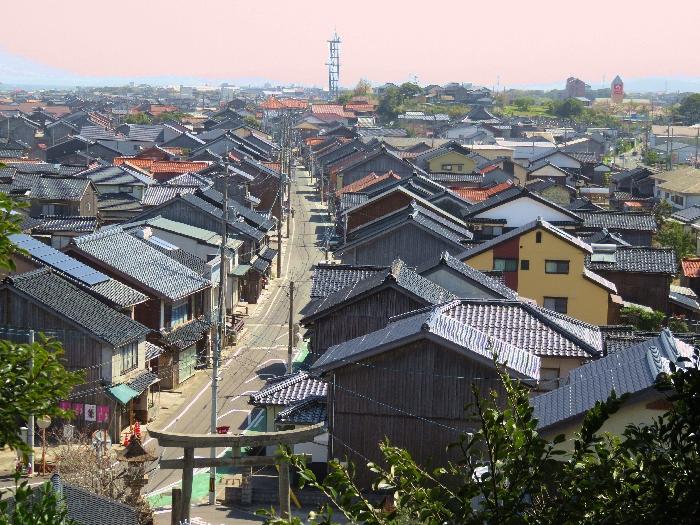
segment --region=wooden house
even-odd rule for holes
[[[592,233],[604,229],[619,236],[632,246],[651,246],[653,237],[657,229],[656,221],[653,214],[648,212],[590,211],[575,211],[583,220],[579,227],[579,233]]]
[[[477,429],[471,413],[464,406],[474,401],[473,386],[485,397],[492,389],[503,394],[503,388],[494,368],[493,352],[497,351],[509,375],[534,385],[540,377],[540,358],[527,349],[514,345],[516,339],[503,332],[493,337],[488,332],[471,326],[464,316],[464,306],[458,301],[410,313],[396,318],[384,328],[330,348],[311,368],[312,373],[323,375],[329,384],[328,397],[329,458],[356,460],[358,482],[365,487],[369,486],[372,476],[365,466],[368,460],[382,462],[378,444],[388,438],[393,445],[407,449],[418,463],[425,466],[437,467],[454,458],[446,446],[458,441],[461,433]]]
[[[586,256],[586,267],[615,284],[619,295],[626,301],[647,306],[665,313],[670,313],[669,306],[669,296],[671,284],[678,270],[678,264],[673,248],[654,248],[646,246],[630,246],[611,244],[593,244],[591,253]]]
[[[403,260],[407,265],[415,267],[422,264],[437,253],[445,251],[454,254],[460,253],[473,237],[472,233],[464,227],[462,221],[446,218],[444,213],[438,213],[413,201],[408,206],[355,229],[347,235],[347,240],[336,252],[343,263],[360,264],[389,265],[397,257]]]
[[[160,250],[155,245],[127,232],[121,227],[115,227],[74,239],[67,249],[67,253],[144,294],[148,297],[148,301],[134,306],[134,319],[159,334],[151,339],[154,344],[163,346],[170,351],[159,357],[157,369],[166,388],[172,388],[193,375],[196,366],[205,363],[210,349],[210,328],[215,315],[215,305],[211,304],[211,282],[192,269]]]
[[[80,287],[48,268],[41,268],[33,271],[5,278],[0,286],[0,325],[11,327],[14,334],[27,334],[29,330],[35,331],[37,339],[40,332],[60,340],[65,352],[63,359],[68,370],[85,370],[85,382],[75,387],[67,400],[62,401],[61,406],[75,411],[75,418],[70,422],[86,433],[99,429],[108,431],[113,441],[119,440],[121,429],[136,418],[146,424],[149,418],[149,388],[159,377],[148,370],[146,358],[146,337],[151,332],[149,328],[108,306]]]
[[[440,286],[422,277],[400,260],[395,260],[389,268],[377,272],[371,276],[353,283],[314,301],[305,308],[301,324],[310,329],[311,335],[311,352],[319,356],[329,347],[374,331],[383,328],[391,317],[430,305],[438,304],[455,298],[452,294]]]

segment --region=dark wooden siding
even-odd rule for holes
[[[356,211],[348,214],[348,232],[364,224],[389,214],[394,211],[404,208],[410,204],[412,198],[405,194],[396,192],[386,196],[372,203],[367,205]]]
[[[415,169],[409,164],[388,154],[384,154],[351,168],[344,170],[342,173],[343,187],[363,178],[371,173],[383,174],[389,171],[392,171],[402,177],[407,177],[411,175]]]
[[[342,254],[341,259],[343,263],[356,264],[390,265],[395,258],[400,258],[409,266],[417,267],[444,251],[448,251],[451,255],[455,255],[464,250],[440,237],[412,224],[407,223],[381,236],[376,237]]]
[[[386,288],[372,295],[334,311],[314,322],[314,333],[312,344],[313,352],[319,356],[329,347],[386,327],[390,317],[412,311],[427,306],[404,293],[392,288]]]
[[[665,313],[669,312],[668,296],[672,277],[664,274],[637,273],[625,272],[610,272],[602,270],[595,270],[598,274],[614,283],[620,296],[627,301],[647,306]]]
[[[502,386],[492,367],[479,363],[429,341],[421,340],[362,362],[338,369],[335,373],[335,387],[331,372],[329,379],[332,404],[331,413],[332,455],[337,458],[350,458],[357,465],[360,482],[366,487],[373,476],[363,467],[367,463],[348,449],[354,449],[373,461],[382,462],[378,444],[387,437],[393,445],[406,448],[421,465],[442,465],[451,457],[446,450],[447,445],[459,441],[459,432],[445,427],[461,430],[475,429],[474,423],[468,419],[464,406],[474,402],[472,383],[477,386],[482,395],[487,395],[490,388],[502,392]],[[453,378],[455,376],[479,378],[473,381]]]

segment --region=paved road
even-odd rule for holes
[[[295,281],[295,322],[299,319],[299,310],[308,302],[310,287],[311,266],[323,258],[320,241],[328,224],[319,200],[310,182],[308,172],[297,170],[297,179],[292,184],[292,205],[294,217],[282,267],[282,277],[272,281],[267,299],[246,322],[248,333],[241,346],[224,352],[217,411],[220,425],[228,425],[233,429],[244,428],[252,408],[248,403],[249,394],[260,389],[267,377],[284,373],[287,354],[288,331],[287,326],[289,281]],[[184,405],[170,421],[154,422],[153,427],[183,432],[208,432],[210,423],[210,407],[211,395],[210,382],[206,381]],[[156,470],[150,474],[146,493],[160,492],[179,482],[181,475],[180,471]],[[162,458],[172,459],[181,456],[182,452],[175,449],[165,449]],[[209,456],[209,449],[197,449],[195,456]]]

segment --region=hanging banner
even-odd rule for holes
[[[65,411],[71,410],[72,406],[71,407],[71,402],[67,401],[59,401],[58,405],[61,410],[67,410]]]
[[[104,423],[102,422],[107,422],[109,420],[110,408],[108,405],[97,405],[97,422]]]
[[[88,421],[92,422],[96,421],[96,405],[89,404],[85,404],[85,420]]]
[[[83,411],[83,404],[81,403],[71,403],[71,408],[75,413],[76,418],[79,419],[82,417]]]

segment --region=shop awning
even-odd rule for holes
[[[114,399],[123,405],[125,405],[130,401],[140,395],[140,393],[125,384],[120,384],[109,388],[107,391]]]
[[[259,273],[264,275],[270,266],[270,261],[264,259],[260,257],[255,257],[251,262],[251,267]]]
[[[145,371],[138,376],[127,383],[127,387],[135,391],[140,395],[144,391],[153,384],[154,384],[160,381],[160,379],[157,374],[149,371]]]
[[[243,276],[247,274],[251,267],[249,264],[240,264],[235,267],[231,273],[235,276]]]
[[[268,247],[267,246],[263,252],[259,254],[260,257],[268,261],[272,262],[277,255],[278,251],[272,248]]]

